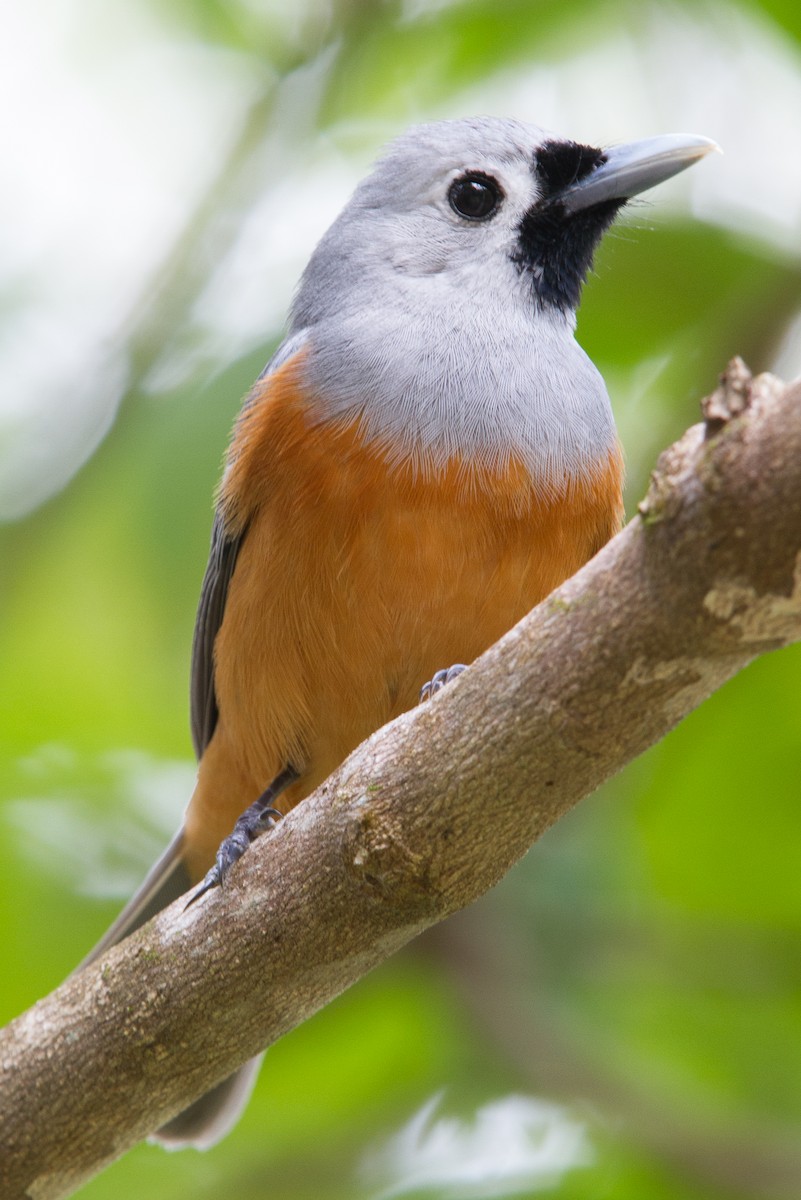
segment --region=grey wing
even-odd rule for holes
[[[228,589],[245,532],[233,537],[225,533],[219,508],[216,513],[212,530],[210,554],[201,590],[192,646],[190,696],[191,730],[196,756],[200,760],[213,734],[219,716],[214,686],[214,643],[223,619]],[[307,331],[299,330],[290,335],[281,345],[268,362],[259,378],[264,380],[304,346],[307,339]]]
[[[200,759],[213,735],[218,720],[218,708],[214,685],[214,644],[223,619],[228,590],[244,534],[230,536],[225,532],[221,515],[218,509],[213,524],[209,558],[201,590],[192,646],[190,695],[191,729],[196,756]]]

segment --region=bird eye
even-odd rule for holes
[[[452,184],[448,193],[448,199],[453,210],[459,215],[470,220],[481,221],[491,217],[499,207],[503,193],[493,178],[477,173],[470,173],[459,177]]]

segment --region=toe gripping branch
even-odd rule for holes
[[[248,807],[238,819],[231,834],[223,840],[217,852],[215,863],[208,872],[200,885],[187,902],[185,908],[189,907],[207,892],[215,887],[223,885],[230,869],[242,856],[254,840],[264,832],[274,827],[283,814],[272,804],[284,790],[299,778],[299,773],[293,766],[288,766],[278,775],[256,801]]]
[[[429,700],[466,669],[466,664],[455,664],[448,668],[439,670],[434,675],[431,680],[425,683],[421,689],[419,699],[419,703]]]

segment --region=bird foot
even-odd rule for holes
[[[292,767],[288,767],[278,775],[264,792],[238,819],[231,834],[223,840],[217,852],[215,862],[186,904],[185,910],[207,892],[218,886],[223,886],[232,867],[243,855],[253,841],[263,833],[274,828],[283,815],[272,803],[284,789],[299,778],[298,772]]]
[[[419,704],[430,699],[435,695],[445,686],[463,672],[466,668],[466,664],[456,664],[446,669],[442,669],[436,672],[430,681],[424,684],[420,691]]]
[[[259,808],[257,801],[237,820],[232,834],[224,839],[217,852],[215,862],[185,906],[187,908],[207,892],[217,886],[223,886],[231,868],[242,856],[254,840],[263,833],[273,828],[282,815],[276,808]]]

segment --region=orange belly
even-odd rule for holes
[[[518,462],[494,474],[456,461],[444,469],[424,471],[390,465],[380,448],[361,439],[357,426],[314,422],[297,386],[298,360],[292,360],[266,382],[238,426],[221,501],[234,529],[246,528],[215,649],[219,723],[199,767],[198,784],[186,815],[187,860],[193,875],[201,877],[235,820],[288,762],[301,771],[301,779],[280,798],[284,812],[310,792],[373,730],[416,703],[420,687],[439,668],[474,659],[594,553],[620,527],[622,464],[617,450],[599,463],[597,473],[582,482],[565,481],[560,496],[544,500]]]

